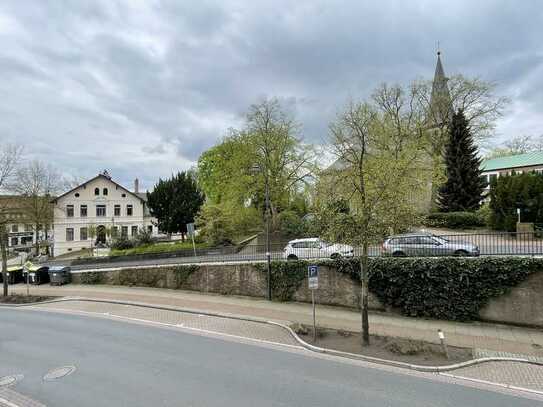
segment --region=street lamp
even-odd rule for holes
[[[256,164],[251,167],[251,173],[256,174],[264,172],[265,186],[265,211],[266,233],[266,248],[267,270],[267,298],[270,302],[272,299],[271,276],[271,261],[270,236],[270,215],[269,188],[268,173],[267,169],[263,169],[260,165]]]

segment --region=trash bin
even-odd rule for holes
[[[23,270],[22,266],[12,266],[7,268],[7,280],[8,284],[16,284],[22,282],[23,282]]]
[[[58,266],[50,267],[48,273],[49,273],[50,285],[61,285],[69,283],[71,275],[70,272],[70,267]]]
[[[24,282],[27,283],[27,278],[29,278],[28,284],[38,285],[43,284],[49,282],[49,278],[48,267],[46,266],[33,265],[28,267],[24,273]]]

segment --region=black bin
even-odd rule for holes
[[[49,273],[50,285],[61,285],[69,283],[71,276],[70,271],[70,267],[56,266],[52,266],[54,267],[50,267],[48,273]]]
[[[8,284],[15,284],[23,282],[23,269],[21,268],[8,267],[7,272],[7,280]]]
[[[49,279],[48,267],[44,266],[35,266],[28,269],[28,271],[24,273],[24,282],[27,283],[27,278],[29,278],[28,284],[38,285],[50,282]]]

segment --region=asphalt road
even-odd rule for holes
[[[493,406],[530,406],[543,405],[533,400],[367,367],[351,362],[316,357],[306,352],[294,352],[194,335],[183,332],[91,317],[0,308],[0,375],[21,374],[25,376],[11,388],[49,406],[311,406],[388,406],[416,407],[427,406]],[[51,368],[73,364],[78,369],[71,375],[52,381],[41,379]]]

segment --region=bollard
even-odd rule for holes
[[[440,329],[438,329],[438,334],[442,348],[446,356],[447,360],[449,360],[450,359],[447,346],[445,339],[445,336],[442,330]]]

